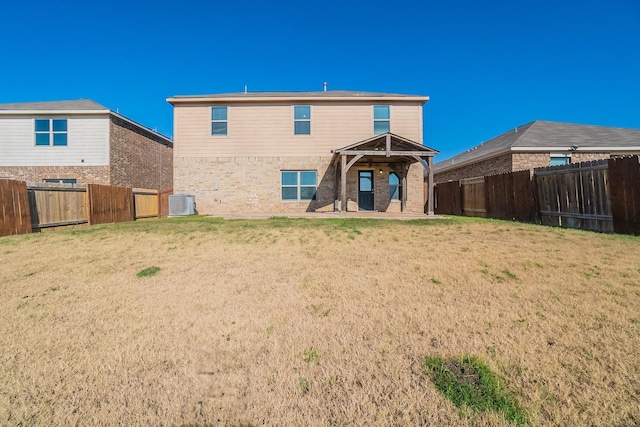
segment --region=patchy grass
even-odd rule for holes
[[[465,418],[424,373],[424,356],[472,354],[484,363],[526,411],[530,425],[636,425],[640,419],[639,397],[640,349],[640,239],[490,220],[455,217],[443,220],[389,221],[373,219],[299,219],[229,220],[199,216],[144,221],[0,238],[3,263],[0,279],[0,425],[444,425],[508,425],[508,417],[498,412],[465,410]],[[135,277],[150,266],[163,267],[150,281]]]
[[[502,385],[497,376],[491,371],[489,367],[478,358],[470,356],[465,356],[460,360],[455,358],[444,360],[440,357],[426,357],[423,365],[426,373],[430,375],[437,389],[465,414],[469,410],[473,412],[481,412],[494,411],[501,414],[510,422],[519,425],[525,425],[528,420],[527,412],[521,407],[509,391]]]
[[[153,267],[146,268],[139,271],[136,275],[136,276],[140,278],[153,276],[157,274],[161,271],[161,268],[156,266],[151,266]]]

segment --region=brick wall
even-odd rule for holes
[[[550,152],[544,153],[512,153],[512,171],[517,171],[537,168],[538,167],[546,167],[550,165]]]
[[[109,185],[109,166],[21,166],[19,167],[0,167],[0,178],[6,178],[34,183],[42,182],[46,179],[76,179],[78,184],[85,184],[87,183]]]
[[[164,139],[153,133],[111,114],[110,129],[110,145],[111,185],[139,188],[160,189],[169,187],[173,185],[173,146]]]
[[[470,178],[481,177],[488,175],[510,172],[512,171],[512,163],[511,154],[506,154],[499,156],[476,163],[468,165],[441,173],[434,173],[434,179],[435,183],[453,181]]]
[[[226,213],[249,213],[253,212],[282,213],[333,211],[334,207],[336,185],[339,187],[339,176],[336,184],[336,169],[331,164],[331,156],[312,156],[308,157],[243,157],[221,158],[174,158],[174,194],[181,193],[194,194],[198,212],[207,214]],[[357,210],[357,182],[359,169],[374,170],[374,185],[376,186],[375,209],[382,210],[400,211],[398,202],[389,203],[388,182],[389,166],[385,165],[373,167],[354,165],[347,174],[347,197],[352,200],[347,204],[349,211]],[[292,202],[281,200],[281,170],[316,170],[318,174],[317,201]],[[421,165],[413,164],[409,173],[407,211],[416,212],[423,212],[423,183]]]
[[[607,152],[603,153],[574,152],[571,156],[571,162],[576,163],[589,161],[603,159],[609,159],[611,154]]]

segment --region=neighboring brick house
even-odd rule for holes
[[[511,130],[454,157],[434,164],[435,183],[459,180],[534,168],[607,158],[617,155],[640,153],[640,130],[599,126],[572,124],[537,120]]]
[[[31,182],[43,182],[90,183],[141,188],[160,189],[172,186],[173,176],[173,144],[172,140],[90,100],[62,101],[7,104],[0,104],[0,177]]]
[[[429,174],[436,151],[423,145],[423,107],[429,97],[380,93],[344,91],[321,91],[317,92],[253,92],[191,96],[176,96],[166,100],[174,106],[174,192],[194,194],[199,213],[232,213],[243,212],[284,213],[326,211],[432,212],[434,208],[425,205],[425,194],[433,191]]]

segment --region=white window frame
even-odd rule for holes
[[[389,132],[391,132],[391,106],[386,104],[378,104],[380,105],[375,105],[372,107],[373,127],[372,132],[373,130],[373,135],[380,135]],[[375,113],[376,107],[386,107],[388,111],[388,118],[382,119],[376,119],[376,117]],[[384,122],[388,123],[388,131],[386,132],[376,133],[376,123],[382,123],[380,122]]]
[[[76,185],[77,183],[77,179],[73,178],[47,178],[42,180],[45,183],[52,183],[67,184]]]
[[[551,164],[553,160],[553,159],[557,159],[562,158],[560,159],[565,159],[565,163],[562,165],[567,165],[571,163],[571,153],[550,153],[550,161],[549,165],[552,166],[562,166],[560,165],[553,165]]]
[[[216,137],[224,137],[228,136],[229,129],[228,120],[228,114],[229,110],[228,106],[223,106],[215,105],[211,107],[210,111],[211,113],[211,136]],[[213,123],[225,123],[226,126],[224,134],[214,133],[213,130]],[[213,119],[213,109],[222,109],[225,108],[225,119]]]
[[[390,170],[388,179],[389,193],[389,200],[392,201],[401,201],[402,199],[402,180],[399,175],[395,172]],[[393,198],[393,193],[389,190],[391,190],[391,177],[392,175],[396,176],[397,180],[398,180],[397,189],[398,196],[397,198]]]
[[[307,136],[311,135],[311,115],[312,117],[311,110],[312,110],[311,105],[294,105],[293,108],[293,115],[294,119],[293,130],[294,135],[299,136]],[[309,117],[307,118],[296,118],[296,108],[298,108],[299,107],[307,107],[309,110]],[[303,123],[305,122],[309,123],[309,132],[307,133],[297,133],[296,130],[296,124],[299,123]]]
[[[69,139],[68,130],[69,122],[68,118],[64,117],[52,117],[48,118],[44,117],[34,118],[33,126],[34,132],[34,147],[67,147],[69,144]],[[41,131],[37,130],[36,125],[37,121],[48,121],[48,131]],[[37,144],[37,135],[48,135],[49,144],[45,145],[41,144]],[[66,130],[62,131],[54,130],[54,121],[64,121]],[[55,144],[55,135],[65,135],[65,144]]]

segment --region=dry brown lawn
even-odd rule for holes
[[[499,221],[460,219],[436,221],[314,220],[227,220],[200,218],[159,220],[0,238],[0,425],[275,425],[507,425],[505,419],[494,413],[464,416],[437,391],[421,366],[425,356],[461,357],[468,354],[481,358],[497,373],[530,414],[531,425],[640,425],[640,238],[600,234]],[[137,277],[137,272],[155,265],[162,270],[152,277]]]

